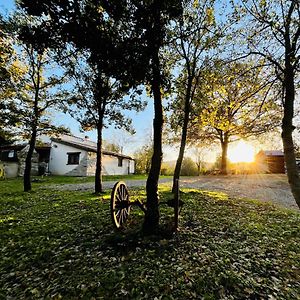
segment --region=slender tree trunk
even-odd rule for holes
[[[103,130],[102,120],[98,123],[97,130],[97,148],[96,161],[95,180],[95,193],[98,194],[103,192],[102,175],[102,128]]]
[[[143,227],[144,234],[153,234],[157,233],[159,225],[159,205],[158,184],[160,171],[161,167],[162,157],[162,140],[163,118],[163,111],[161,94],[160,89],[160,84],[161,80],[159,58],[158,50],[157,48],[154,55],[153,53],[153,72],[152,87],[154,99],[154,113],[153,132],[154,136],[153,143],[153,153],[151,161],[151,165],[148,177],[146,184],[147,200],[146,204],[147,210],[145,216]]]
[[[187,133],[189,119],[190,109],[190,102],[191,88],[192,82],[189,78],[188,82],[187,89],[185,97],[184,116],[184,119],[182,129],[181,140],[179,154],[176,162],[175,171],[174,169],[173,183],[172,192],[175,193],[176,191],[176,181],[179,180],[182,163],[184,157],[184,153],[186,145]]]
[[[196,166],[197,164],[197,175],[200,176],[201,168],[201,163],[197,163]]]
[[[292,193],[299,208],[300,208],[300,181],[298,172],[296,162],[293,139],[292,134],[295,127],[294,127],[292,123],[294,112],[295,89],[293,69],[288,65],[286,69],[285,78],[285,87],[284,110],[284,115],[282,123],[282,136],[285,160],[288,179],[291,189]]]
[[[32,131],[32,133],[29,144],[29,149],[26,157],[25,164],[25,168],[23,178],[24,192],[32,191],[31,190],[31,176],[32,158],[35,146],[36,141],[37,131],[35,127]]]
[[[226,175],[227,175],[227,161],[228,143],[228,134],[226,133],[224,133],[224,136],[222,141],[221,142],[222,151],[221,162],[221,174]]]
[[[34,88],[33,118],[32,123],[32,130],[31,137],[29,143],[29,149],[26,158],[25,163],[25,167],[23,180],[24,188],[24,192],[31,191],[31,177],[32,157],[36,143],[37,131],[38,126],[40,119],[39,121],[40,114],[38,106],[39,102],[40,80],[42,73],[42,60],[43,56],[38,54],[36,63],[34,63],[34,57],[31,52],[32,57],[30,58],[34,69],[31,76]],[[33,76],[36,72],[36,78]]]

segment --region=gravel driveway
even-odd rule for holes
[[[281,206],[299,210],[297,205],[290,190],[290,187],[288,183],[287,176],[283,174],[253,174],[249,175],[213,176],[203,176],[192,178],[182,179],[180,183],[181,187],[197,188],[210,191],[220,191],[237,198],[249,198],[264,201],[270,201]]]
[[[237,198],[246,198],[257,199],[263,201],[271,201],[274,203],[285,207],[299,210],[292,195],[287,179],[286,175],[282,174],[252,174],[250,175],[233,175],[227,176],[213,175],[194,177],[182,177],[180,181],[180,187],[199,189],[209,191],[220,191]],[[48,187],[63,190],[93,190],[94,183],[84,183],[80,184],[70,184],[50,186]],[[145,187],[145,180],[128,180],[126,183],[128,187]],[[162,178],[159,183],[171,186],[173,180],[169,178]],[[103,182],[104,189],[111,189],[115,183],[115,182],[110,181]]]

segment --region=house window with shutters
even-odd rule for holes
[[[79,164],[80,156],[80,152],[71,152],[67,153],[68,157],[68,161],[67,164],[70,165],[77,165]]]

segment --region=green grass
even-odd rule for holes
[[[53,184],[68,183],[77,183],[94,182],[95,178],[94,176],[85,177],[81,177],[61,176],[46,176],[41,179],[41,176],[36,178],[41,180],[45,183]],[[103,181],[110,181],[129,180],[140,180],[145,179],[148,177],[145,175],[106,175],[102,177]]]
[[[94,182],[95,180],[95,176],[83,177],[61,176],[43,176],[45,177],[37,176],[33,176],[32,181],[33,179],[33,185],[38,185],[61,184],[74,184],[79,183]],[[109,181],[130,180],[145,180],[147,179],[147,175],[137,175],[133,174],[135,175],[106,175],[102,177],[103,181]],[[0,182],[0,184],[4,184],[4,186],[6,181],[11,182],[12,185],[17,184],[17,185],[22,184],[23,178],[19,177],[15,179],[9,179],[5,181]],[[161,176],[161,178],[173,178],[170,176]]]
[[[134,209],[123,232],[115,233],[111,223],[109,211],[109,195],[110,191],[99,197],[87,192],[72,192],[43,189],[47,181],[33,184],[33,192],[22,193],[22,180],[8,180],[0,182],[0,234],[1,238],[0,281],[0,299],[299,299],[300,291],[300,255],[299,251],[300,213],[257,202],[231,199],[226,194],[188,190],[180,194],[185,204],[180,216],[180,231],[173,236],[166,230],[156,237],[143,237],[139,231],[144,217],[140,210]],[[164,228],[170,226],[173,210],[161,204],[161,223]],[[160,189],[161,201],[168,199],[172,196],[163,185]],[[145,192],[139,188],[131,191],[131,197],[145,198]]]
[[[95,178],[94,176],[84,177],[61,176],[47,176],[43,177],[38,176],[32,178],[35,179],[40,182],[44,184],[64,184],[62,183],[69,184],[83,183],[90,182],[94,182]],[[147,175],[137,175],[133,174],[135,175],[106,175],[102,177],[103,181],[110,181],[129,180],[145,180],[147,179]],[[170,176],[161,176],[161,178],[173,178]],[[18,178],[17,180],[22,180],[22,178]]]

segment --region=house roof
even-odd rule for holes
[[[59,137],[55,137],[51,138],[52,141],[63,144],[67,145],[72,146],[79,149],[85,150],[89,152],[97,152],[97,144],[87,138],[82,138],[69,135],[60,135]],[[105,155],[109,155],[118,157],[122,158],[126,158],[132,160],[133,160],[133,158],[129,156],[114,152],[110,151],[103,150],[102,153]]]
[[[0,147],[0,151],[4,151],[13,150],[19,151],[23,149],[26,145],[27,144],[19,144],[17,145],[8,145],[2,146]]]
[[[29,144],[17,144],[15,145],[10,145],[0,146],[0,151],[5,151],[14,150],[19,151],[26,147]],[[50,150],[51,148],[50,144],[46,144],[48,143],[40,145],[35,146],[35,150]]]
[[[267,156],[284,156],[284,153],[280,150],[261,150],[260,152]]]

